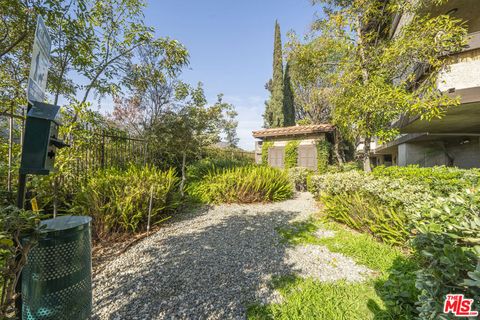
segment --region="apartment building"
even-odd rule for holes
[[[372,164],[377,165],[395,165],[404,166],[414,164],[427,167],[438,165],[456,166],[462,168],[480,167],[480,0],[451,0],[441,6],[433,6],[429,12],[433,15],[448,14],[461,19],[467,23],[469,35],[469,44],[463,51],[448,58],[448,68],[439,76],[438,89],[449,95],[460,97],[461,105],[449,109],[443,118],[428,121],[415,117],[403,116],[394,125],[398,127],[401,134],[394,140],[385,144],[372,143],[371,150]],[[408,23],[409,17],[405,15],[396,17],[393,22],[393,28],[391,36],[395,36],[404,25]]]

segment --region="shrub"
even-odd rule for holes
[[[36,243],[41,234],[41,229],[39,226],[40,216],[31,211],[18,209],[15,205],[14,206],[0,207],[0,270],[1,274],[0,281],[0,288],[2,293],[0,296],[0,318],[3,320],[7,313],[10,313],[13,303],[15,287],[20,277],[21,271],[27,260],[27,256],[30,250]],[[24,239],[20,246],[20,239]]]
[[[413,185],[401,180],[382,178],[376,178],[372,175],[359,171],[352,171],[333,174],[316,175],[311,177],[309,185],[309,191],[313,193],[316,197],[320,197],[322,194],[333,195],[344,193],[361,192],[363,195],[374,198],[380,203],[393,208],[405,210],[408,214],[414,214],[434,200],[434,197],[431,192],[427,187],[417,184]]]
[[[400,306],[416,305],[419,317],[423,319],[433,319],[441,316],[443,302],[447,293],[462,293],[476,301],[475,309],[480,309],[480,195],[478,191],[478,170],[463,170],[452,168],[424,168],[412,167],[391,169],[382,167],[374,170],[373,175],[355,171],[310,177],[309,189],[324,201],[326,215],[361,231],[367,231],[387,242],[395,244],[410,244],[418,257],[420,269],[416,271],[415,285],[420,293],[418,297],[409,295],[409,302],[399,289],[396,293]],[[392,280],[384,285],[390,286],[398,280]],[[401,275],[396,275],[396,279],[403,281]],[[413,273],[409,272],[411,278]]]
[[[319,173],[325,173],[327,170],[329,164],[330,156],[330,151],[331,147],[329,142],[325,140],[317,143],[317,168]]]
[[[151,166],[139,167],[132,165],[124,171],[112,168],[98,172],[88,180],[79,193],[75,196],[72,211],[76,214],[89,215],[93,217],[93,225],[97,237],[101,238],[109,234],[120,232],[134,232],[146,224],[148,216],[150,196],[153,187],[153,203],[151,217],[153,223],[159,214],[171,212],[179,204],[176,191],[179,179],[175,175],[174,170],[162,171]]]
[[[242,158],[206,158],[198,161],[188,166],[187,167],[187,178],[189,182],[198,181],[200,180],[211,172],[218,170],[226,169],[250,165],[254,162],[251,159],[244,157]]]
[[[409,235],[406,216],[403,211],[383,205],[374,198],[364,196],[358,192],[344,193],[336,195],[324,195],[321,199],[325,206],[324,211],[327,217],[345,224],[351,228],[370,233],[380,239],[389,244],[405,246],[407,240]]]
[[[411,165],[413,166],[401,167],[395,167],[397,166],[387,167],[382,166],[376,167],[373,171],[373,176],[380,178],[387,178],[400,180],[409,184],[421,185],[431,190],[435,196],[447,196],[453,192],[457,192],[477,186],[480,181],[480,169],[472,169],[466,170],[442,166],[427,168],[422,168]]]
[[[349,172],[347,171],[361,170],[361,168],[359,168],[358,163],[354,162],[347,162],[342,165],[336,164],[338,165],[329,165],[327,168],[327,172],[330,173]]]
[[[293,189],[286,172],[274,168],[263,166],[249,166],[247,167],[239,167],[211,172],[200,182],[190,185],[187,190],[189,194],[206,203],[219,203],[223,202],[230,203],[246,203],[259,202],[278,201],[287,199],[291,197],[293,193]]]
[[[293,168],[297,166],[298,154],[298,147],[300,143],[299,141],[294,140],[288,142],[285,148],[285,168],[290,169],[288,168]]]
[[[308,169],[300,167],[295,167],[287,170],[289,178],[292,183],[297,191],[306,191],[307,189],[307,182],[308,176],[312,174],[312,171]]]
[[[424,268],[417,272],[416,286],[421,292],[417,303],[421,318],[430,319],[439,318],[442,314],[442,305],[447,293],[461,293],[475,301],[474,310],[480,310],[480,192],[470,192],[454,194],[447,198],[439,198],[422,212],[419,217],[414,223],[418,234],[413,241],[413,246],[421,255]]]
[[[234,147],[221,148],[217,147],[204,147],[200,153],[201,159],[209,158],[210,159],[217,159],[245,161],[252,163],[254,160],[253,154]]]
[[[262,144],[262,164],[268,164],[268,152],[269,148],[273,146],[273,142],[269,141],[264,141]]]

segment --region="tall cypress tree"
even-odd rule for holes
[[[284,124],[284,116],[283,112],[284,96],[283,71],[283,65],[282,48],[280,27],[277,21],[275,23],[274,52],[273,57],[273,77],[267,86],[270,90],[271,94],[270,100],[266,104],[266,109],[264,117],[266,126],[271,127],[282,127]]]
[[[284,126],[291,126],[295,125],[295,115],[294,98],[293,91],[291,86],[290,69],[288,61],[285,68],[284,83],[284,101],[283,106],[284,122]]]

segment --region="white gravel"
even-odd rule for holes
[[[295,199],[273,204],[231,205],[221,205],[183,215],[181,220],[168,224],[158,232],[134,246],[111,262],[94,276],[94,302],[93,319],[245,319],[247,305],[257,302],[266,303],[279,300],[268,284],[272,276],[295,274],[305,277],[313,277],[323,281],[333,281],[337,280],[358,281],[368,274],[369,270],[354,263],[351,259],[329,251],[325,247],[313,245],[290,247],[282,242],[275,230],[292,222],[306,219],[317,210],[315,202],[309,193],[299,193]]]
[[[314,234],[317,238],[331,238],[335,236],[335,231],[331,230],[329,230],[319,229],[315,231]]]
[[[288,248],[286,254],[286,262],[292,265],[295,273],[304,278],[314,278],[321,281],[334,281],[343,280],[353,282],[364,281],[365,277],[373,274],[368,268],[356,264],[355,262],[339,253],[332,253],[325,246],[310,245],[298,246],[292,248]]]

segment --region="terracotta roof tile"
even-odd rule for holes
[[[330,132],[335,129],[335,126],[331,124],[317,124],[315,125],[293,126],[287,127],[283,127],[275,128],[253,131],[253,136],[256,138],[274,137],[298,135],[320,133]]]

